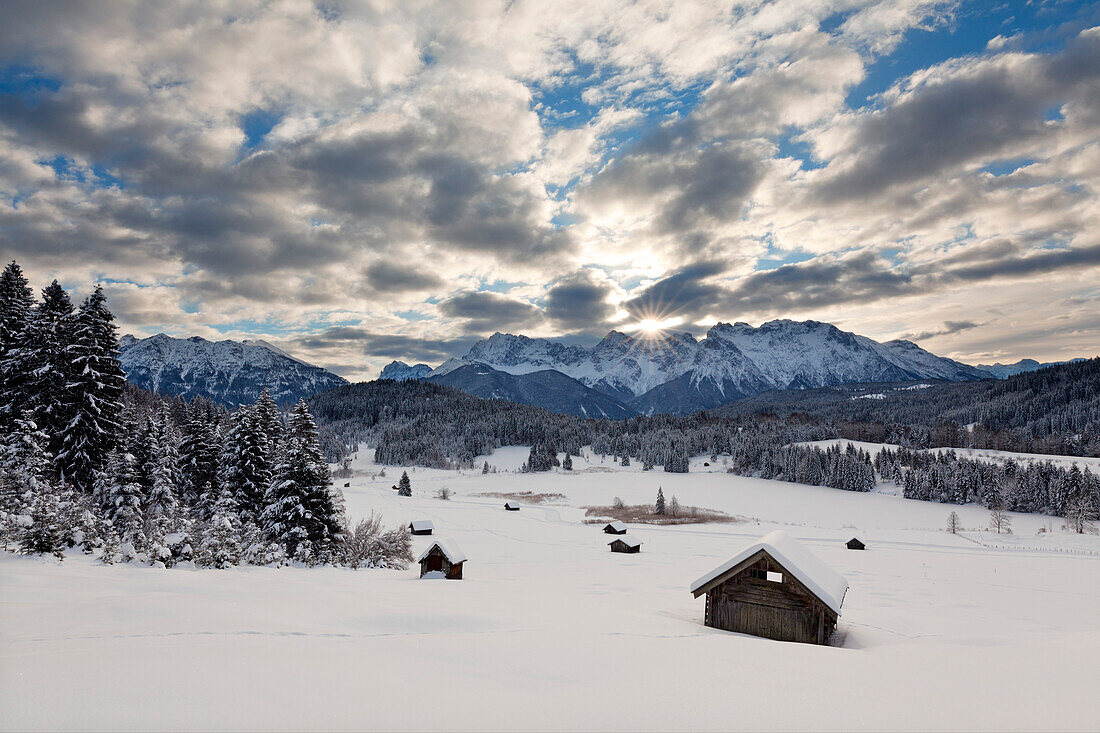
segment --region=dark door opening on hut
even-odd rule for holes
[[[443,557],[439,555],[431,555],[425,559],[424,564],[423,572],[429,572],[438,571],[442,572],[443,568]]]

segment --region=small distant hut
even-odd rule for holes
[[[431,535],[434,529],[433,521],[429,520],[413,520],[408,526],[410,533],[414,535]]]
[[[836,625],[848,586],[845,579],[785,532],[775,530],[744,549],[728,561],[695,581],[690,588],[694,596],[706,595],[705,626],[784,641],[826,644]]]
[[[623,535],[627,533],[627,526],[620,520],[616,520],[609,523],[604,526],[603,531],[606,534]]]
[[[612,552],[625,553],[640,553],[641,541],[629,535],[622,535],[609,543]]]
[[[517,503],[508,501],[503,507],[508,511],[519,511],[520,507]]]
[[[850,550],[865,550],[866,548],[865,544],[857,538],[852,538],[846,543],[846,547]]]
[[[438,539],[420,555],[417,561],[420,565],[420,578],[430,575],[434,577],[462,580],[463,566],[467,558],[455,542],[448,539]]]

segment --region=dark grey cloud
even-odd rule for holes
[[[399,334],[377,333],[361,327],[334,327],[316,334],[291,339],[289,343],[304,350],[352,350],[365,356],[395,359],[411,362],[425,362],[434,365],[469,349],[475,340],[462,338],[448,339],[427,339]]]
[[[918,342],[936,337],[953,334],[979,327],[984,324],[976,323],[972,321],[965,320],[963,321],[945,321],[940,329],[904,334],[898,338]]]
[[[444,280],[433,272],[428,271],[426,263],[413,260],[403,265],[388,261],[378,261],[369,266],[365,272],[365,276],[367,284],[371,290],[383,292],[420,291],[441,287]]]
[[[713,311],[722,304],[728,293],[725,286],[707,281],[726,272],[729,265],[720,261],[705,261],[688,265],[645,289],[638,295],[622,303],[622,307],[635,319],[648,319],[663,320],[670,317],[679,316],[687,318],[702,316]]]
[[[937,77],[875,112],[864,114],[855,121],[849,146],[836,157],[816,186],[815,196],[822,204],[884,195],[895,186],[927,181],[945,172],[973,162],[1024,152],[1028,145],[1049,137],[1051,126],[1046,114],[1054,107],[1073,101],[1086,126],[1100,121],[1100,35],[1081,34],[1060,53],[1052,55],[1007,56],[936,73]]]
[[[608,283],[594,280],[589,273],[581,272],[557,281],[549,288],[544,305],[546,314],[558,327],[571,330],[600,331],[615,311],[615,307],[607,301],[612,289]]]
[[[463,319],[466,333],[485,333],[534,327],[543,320],[543,312],[532,304],[493,292],[467,292],[462,293],[440,303],[439,308],[442,314],[450,318]]]
[[[590,206],[613,204],[645,211],[655,208],[654,233],[674,236],[686,252],[697,252],[713,240],[709,232],[716,224],[738,219],[751,196],[763,179],[766,171],[759,146],[736,142],[704,139],[696,121],[690,118],[657,128],[631,149],[617,158],[594,178],[579,194],[580,200]]]

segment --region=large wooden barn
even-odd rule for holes
[[[711,627],[785,641],[826,644],[836,625],[848,586],[845,579],[785,532],[775,530],[744,549],[728,561],[695,581],[690,588],[694,596],[706,595],[705,624]]]
[[[420,555],[417,561],[420,565],[420,577],[423,578],[431,573],[431,577],[442,577],[446,579],[462,580],[463,565],[467,558],[455,542],[448,539],[438,539]]]

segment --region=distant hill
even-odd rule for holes
[[[620,419],[636,415],[635,411],[609,396],[596,391],[557,371],[545,370],[518,375],[511,374],[480,364],[466,364],[455,369],[427,377],[427,381],[452,387],[482,398],[503,400],[545,408],[553,412],[587,418],[601,418]]]
[[[973,444],[977,447],[1074,455],[1100,455],[1100,357],[1060,364],[1010,376],[1003,380],[962,383],[928,380],[885,383],[839,385],[811,390],[780,390],[755,395],[710,411],[716,417],[743,417],[753,415],[799,416],[821,422],[847,422],[883,426],[878,435],[870,433],[859,437],[878,439],[893,426],[904,426],[910,435],[916,428],[937,432],[930,439],[916,438],[914,442],[941,445]],[[952,430],[991,433],[987,438],[949,434]]]
[[[1084,359],[1079,358],[1061,362],[1053,362],[1041,363],[1033,359],[1023,359],[1012,364],[1005,364],[997,363],[989,365],[976,365],[976,368],[989,372],[998,378],[1003,379],[1017,374],[1029,372],[1059,364],[1083,361]]]
[[[201,396],[229,407],[254,401],[265,386],[277,402],[285,404],[327,389],[348,383],[345,379],[331,372],[298,359],[264,341],[240,341],[226,340],[214,342],[198,337],[182,339],[159,334],[141,340],[128,334],[120,339],[120,360],[129,382],[159,394],[189,397]]]

